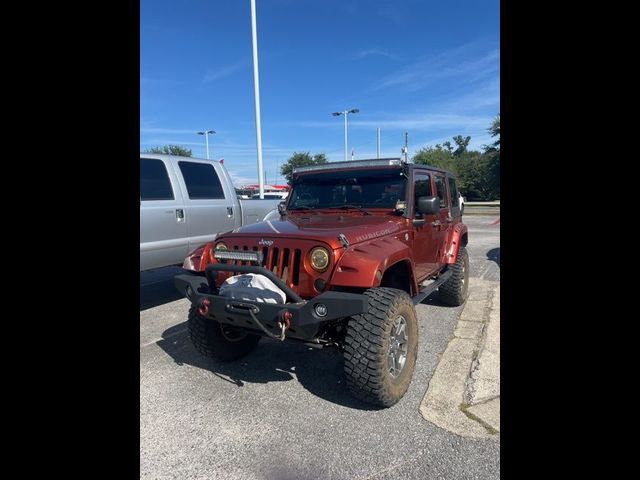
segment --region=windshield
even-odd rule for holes
[[[303,207],[315,209],[342,207],[346,205],[362,207],[394,209],[398,200],[405,200],[405,191],[406,179],[400,169],[388,169],[379,171],[350,171],[319,173],[300,175],[294,182],[288,209],[293,209]]]

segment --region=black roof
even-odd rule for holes
[[[363,159],[347,161],[331,162],[323,164],[296,168],[293,172],[294,175],[301,173],[308,173],[339,168],[365,168],[371,166],[386,166],[399,168],[403,167],[411,169],[423,169],[436,171],[444,173],[450,176],[455,177],[453,173],[444,169],[424,164],[417,164],[405,162],[399,157]]]

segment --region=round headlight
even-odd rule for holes
[[[224,242],[220,242],[215,245],[215,250],[229,250]]]
[[[310,261],[313,268],[318,271],[322,271],[326,270],[329,264],[329,253],[325,248],[321,247],[316,247],[311,251],[310,256]]]

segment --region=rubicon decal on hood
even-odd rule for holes
[[[386,230],[381,230],[373,232],[358,236],[355,238],[355,242],[361,242],[367,240],[394,233],[394,229],[384,229]]]

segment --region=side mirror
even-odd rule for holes
[[[418,201],[416,206],[416,210],[418,213],[427,214],[427,215],[439,213],[440,207],[440,201],[438,197],[431,197],[423,196],[418,198]]]
[[[287,212],[286,211],[286,202],[280,202],[277,207],[278,211],[278,213],[282,216],[286,216]]]

